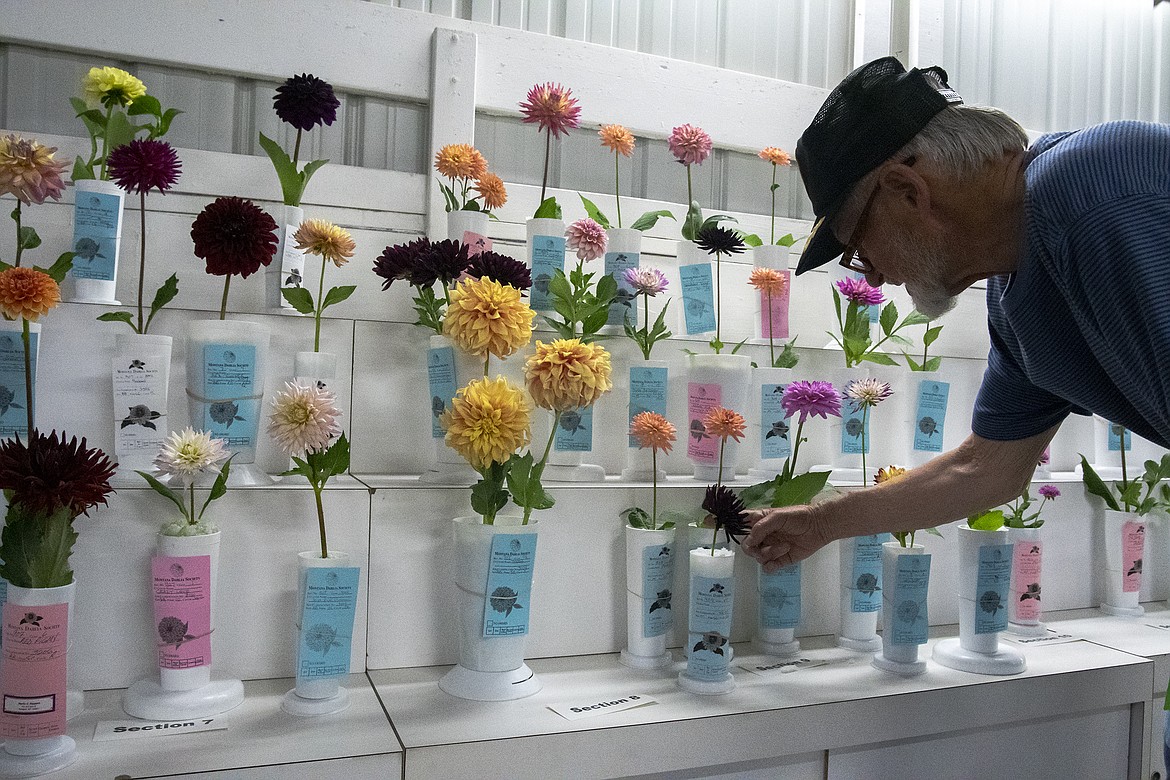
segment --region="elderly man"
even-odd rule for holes
[[[1044,135],[1028,148],[1024,130],[1001,111],[964,105],[939,68],[905,70],[895,58],[884,58],[859,67],[835,88],[797,145],[796,158],[818,220],[797,268],[797,275],[841,256],[841,264],[864,274],[871,285],[904,284],[920,311],[934,318],[946,312],[959,292],[986,278],[991,352],[972,418],[972,434],[959,446],[897,480],[811,506],[790,507],[758,513],[743,548],[770,571],[804,558],[832,540],[889,531],[926,528],[1007,502],[1019,495],[1063,418],[1071,412],[1099,414],[1163,446],[1170,446],[1170,126],[1135,122],[1112,122],[1073,132]]]

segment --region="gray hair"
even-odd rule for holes
[[[1028,143],[1026,132],[1016,121],[1002,111],[989,107],[957,104],[946,107],[932,118],[921,131],[889,159],[902,160],[911,157],[930,160],[940,166],[944,172],[962,180],[970,177],[987,162],[1003,155],[1025,149]],[[876,184],[880,164],[858,181],[840,212],[842,217],[849,215],[848,225],[854,221]]]

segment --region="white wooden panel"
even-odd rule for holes
[[[497,24],[503,27],[524,30],[526,0],[495,0],[497,15]]]
[[[598,41],[593,39],[590,34],[590,0],[565,0],[564,7],[564,37],[574,40],[587,41],[608,45],[609,41]]]
[[[227,76],[185,71],[148,65],[137,68],[136,75],[148,85],[149,93],[157,97],[165,108],[177,107],[184,112],[172,124],[165,140],[174,146],[224,152],[234,152],[232,114],[224,109],[233,105],[235,94],[235,80]],[[70,133],[76,133],[82,129],[79,120],[75,120]]]
[[[642,17],[639,4],[628,0],[612,0],[617,4],[614,11],[615,21],[612,45],[618,46],[624,49],[638,50],[641,37]]]
[[[672,36],[674,6],[669,0],[639,0],[638,5],[640,12],[640,33],[638,50],[646,53],[671,57],[676,46]]]

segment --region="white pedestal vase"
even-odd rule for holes
[[[552,311],[552,299],[549,293],[549,285],[556,271],[564,271],[565,261],[565,226],[563,220],[542,218],[530,219],[526,222],[526,259],[531,271],[533,284],[529,294],[529,300],[533,309],[538,312]]]
[[[234,454],[228,486],[254,486],[274,484],[274,480],[255,464],[257,438],[260,424],[265,415],[263,400],[269,342],[269,328],[258,323],[234,320],[203,320],[190,323],[186,361],[187,392],[191,424],[197,430],[209,430],[213,437],[224,440],[228,450]]]
[[[694,467],[694,479],[713,484],[719,477],[720,438],[705,433],[702,420],[710,409],[724,407],[743,414],[747,411],[751,364],[750,358],[745,355],[719,354],[697,354],[688,356],[687,397],[688,423],[686,432],[680,431],[687,439],[687,454]],[[729,438],[723,449],[723,478],[730,481],[736,473],[740,444]]]
[[[678,600],[680,604],[684,601],[689,605],[692,597],[691,582],[691,561],[688,553],[705,547],[709,551],[713,544],[718,549],[729,549],[725,534],[720,534],[720,538],[714,540],[715,534],[713,526],[706,526],[696,522],[691,522],[676,531],[676,543],[680,551],[685,551],[688,555],[680,557],[680,565],[685,567],[683,579],[685,589]],[[689,657],[692,647],[684,643],[682,649],[684,656]],[[729,660],[734,658],[734,648],[729,644],[726,648]]]
[[[789,247],[773,245],[763,245],[752,249],[753,266],[759,268],[767,268],[778,271],[785,279],[787,283],[782,293],[770,296],[763,291],[753,291],[755,332],[751,343],[768,345],[770,331],[772,338],[772,343],[779,346],[789,338],[789,308],[791,285],[791,275],[788,269]]]
[[[882,544],[883,584],[883,626],[881,651],[874,655],[872,662],[874,667],[905,677],[917,676],[926,670],[926,662],[919,659],[919,646],[927,642],[929,626],[927,603],[931,556],[926,554],[923,546],[918,544],[904,549],[896,540]]]
[[[349,674],[355,612],[358,596],[359,569],[352,566],[347,553],[330,550],[327,558],[322,558],[319,550],[298,553],[298,584],[296,686],[283,697],[281,707],[287,713],[300,716],[315,716],[340,712],[350,705],[348,690],[340,685],[340,679]]]
[[[1048,630],[1042,621],[1041,582],[1043,542],[1040,528],[1020,528],[1008,527],[1008,541],[1013,545],[1013,558],[1008,609],[1008,632],[1021,636],[1044,636]]]
[[[862,482],[862,467],[874,472],[878,466],[868,455],[872,450],[872,433],[880,428],[880,422],[875,422],[875,417],[880,418],[882,406],[873,407],[865,413],[856,410],[845,395],[846,389],[851,381],[868,378],[873,374],[868,365],[859,367],[834,369],[830,373],[831,382],[842,396],[842,413],[840,417],[832,418],[829,425],[830,463],[825,467],[833,469],[831,479],[835,482]],[[867,452],[863,463],[862,457],[863,449]]]
[[[615,278],[619,292],[610,307],[607,323],[600,332],[604,334],[616,335],[624,333],[624,323],[627,319],[636,326],[644,315],[638,311],[638,299],[635,295],[632,287],[624,280],[624,272],[629,269],[640,267],[642,232],[631,228],[609,228],[607,232],[607,249],[604,260],[604,274]]]
[[[754,481],[771,479],[779,474],[783,469],[785,461],[791,453],[791,444],[795,431],[790,429],[790,421],[781,403],[784,389],[793,379],[793,369],[753,367],[747,418],[748,433],[744,446],[750,449],[752,459],[756,465],[748,469],[748,477]]]
[[[0,439],[20,437],[22,441],[28,441],[28,416],[26,412],[28,397],[26,390],[23,337],[23,319],[7,320],[0,318]],[[41,341],[41,323],[30,323],[29,341],[32,376],[33,421],[36,426],[36,398],[39,350]]]
[[[74,260],[69,275],[72,285],[71,301],[116,306],[121,304],[116,298],[117,277],[119,262],[125,193],[114,182],[90,179],[75,181],[75,196],[73,242]]]
[[[116,478],[119,485],[142,485],[141,478],[134,472],[139,470],[149,472],[153,470],[153,461],[170,432],[167,411],[170,366],[173,339],[169,336],[118,332],[115,336],[115,352],[112,361],[114,448],[118,464]]]
[[[795,637],[795,632],[801,618],[801,584],[802,568],[799,562],[782,568],[770,575],[757,565],[758,615],[756,637],[756,643],[765,654],[783,657],[793,656],[800,652],[800,643]]]
[[[492,242],[487,236],[489,218],[487,212],[464,210],[458,210],[447,213],[447,238],[466,244],[469,248],[469,254],[473,256],[492,249]]]
[[[537,529],[535,521],[522,526],[520,517],[496,517],[494,525],[484,525],[478,516],[454,518],[455,550],[454,565],[460,662],[440,679],[439,688],[458,698],[481,701],[503,701],[523,698],[539,691],[543,686],[523,660],[532,606],[529,600],[536,547]]]
[[[690,590],[687,647],[689,651],[686,669],[678,674],[678,683],[682,689],[692,693],[709,695],[727,693],[735,688],[735,681],[729,669],[731,658],[729,651],[734,600],[734,550],[699,548],[689,552],[690,568]]]
[[[625,530],[626,554],[627,624],[627,648],[620,652],[620,663],[636,669],[656,669],[671,665],[673,659],[672,654],[665,648],[673,623],[674,560],[675,556],[674,529],[662,530],[641,529],[626,525]]]
[[[592,406],[584,409],[566,411],[562,413],[542,478],[548,482],[602,482],[606,476],[603,466],[583,462],[584,455],[592,451],[592,438],[595,422]],[[553,412],[538,408],[533,411],[531,433],[536,458],[542,455],[550,434],[554,416]]]
[[[904,424],[908,429],[910,440],[907,463],[908,467],[915,467],[923,464],[947,449],[944,431],[945,420],[949,404],[950,382],[945,381],[941,371],[909,372],[909,382],[904,382],[908,403],[905,407],[913,416],[903,418]]]
[[[236,679],[211,681],[211,670],[221,532],[185,537],[158,534],[156,556],[152,559],[155,641],[160,678],[139,681],[130,686],[123,695],[123,709],[128,715],[149,720],[177,720],[208,717],[228,711],[244,701],[244,689],[241,681]]]
[[[882,607],[883,589],[882,544],[889,539],[889,535],[884,533],[843,539],[838,542],[841,584],[840,593],[840,626],[836,641],[838,646],[855,651],[871,653],[880,650],[881,641],[877,634],[877,622]]]
[[[281,288],[295,288],[304,286],[306,269],[304,252],[296,248],[296,242],[292,237],[305,218],[304,210],[296,206],[278,205],[274,215],[277,226],[278,244],[272,261],[265,269],[265,303],[269,309],[283,313],[296,313],[295,308],[285,300],[281,292]]]
[[[337,355],[333,353],[306,351],[302,351],[295,354],[293,379],[303,385],[316,386],[322,389],[332,389],[337,377]]]
[[[75,741],[66,734],[66,714],[65,709],[68,647],[76,583],[64,586],[51,588],[24,588],[9,584],[3,612],[3,662],[0,666],[0,686],[6,706],[0,717],[0,735],[4,740],[0,753],[0,777],[31,777],[56,771],[72,764],[77,758]]]
[[[1122,512],[1106,509],[1104,513],[1104,549],[1105,602],[1101,604],[1101,610],[1114,616],[1136,617],[1145,614],[1139,600],[1141,586],[1146,530],[1146,522],[1143,517],[1131,512]]]
[[[1093,437],[1094,447],[1093,468],[1103,480],[1122,479],[1122,462],[1121,457],[1123,440],[1129,474],[1134,477],[1143,471],[1142,461],[1134,456],[1132,433],[1118,424],[1109,421],[1098,415],[1093,415]]]
[[[999,633],[1007,628],[1007,601],[1010,589],[1012,550],[1006,529],[991,531],[972,530],[964,524],[957,527],[959,547],[959,570],[958,587],[960,637],[941,640],[933,649],[933,660],[943,666],[973,673],[995,675],[1008,675],[1022,673],[1026,667],[1025,657],[1016,649],[999,644]]]
[[[650,411],[666,416],[669,382],[668,362],[660,360],[639,360],[629,366],[627,390],[629,402],[627,408],[627,433],[633,419],[637,414]],[[650,481],[655,477],[654,456],[650,448],[640,448],[635,438],[628,435],[626,466],[622,473],[622,479],[629,481]],[[667,473],[660,462],[657,468],[657,480],[664,481]]]
[[[443,430],[439,421],[441,414],[449,408],[457,390],[474,379],[483,377],[483,361],[455,347],[447,337],[438,334],[430,336],[427,354],[428,402],[433,452],[433,462],[419,477],[420,482],[431,484],[471,485],[479,479],[479,474],[457,452],[446,445]]]

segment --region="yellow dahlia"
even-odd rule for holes
[[[738,412],[722,407],[717,407],[710,410],[703,419],[704,428],[707,434],[718,437],[725,440],[729,437],[739,442],[744,436],[746,428],[745,420]]]
[[[603,146],[610,149],[628,158],[632,154],[635,144],[635,138],[627,128],[621,125],[614,124],[612,125],[603,125],[599,131],[599,135]]]
[[[554,411],[565,411],[587,407],[612,388],[610,355],[600,344],[584,344],[578,339],[557,339],[548,344],[537,340],[535,353],[526,361],[524,372],[527,387],[537,406]]]
[[[507,196],[505,186],[499,176],[489,172],[485,172],[478,179],[473,188],[483,200],[484,210],[489,211],[500,208],[507,202]]]
[[[7,318],[14,320],[22,317],[30,322],[36,322],[40,316],[48,312],[60,302],[60,290],[56,281],[46,273],[27,267],[13,267],[0,272],[0,309]]]
[[[32,139],[26,139],[14,134],[0,136],[0,195],[11,194],[25,204],[42,204],[47,197],[59,200],[65,185],[61,176],[67,166],[67,162],[54,160],[55,147],[47,147]]]
[[[891,465],[884,468],[880,468],[874,478],[875,485],[885,482],[894,481],[902,477],[906,473],[907,469]]]
[[[775,165],[789,165],[791,161],[790,156],[784,151],[776,147],[769,146],[760,151],[758,157]]]
[[[440,423],[445,432],[445,442],[478,470],[483,471],[494,463],[503,463],[515,452],[529,443],[532,406],[521,389],[513,385],[500,375],[494,380],[487,379],[475,380],[458,390],[450,408],[440,416]]]
[[[471,278],[458,282],[450,294],[450,303],[443,321],[443,332],[460,348],[474,355],[483,356],[490,353],[498,358],[506,357],[528,344],[532,336],[534,312],[521,298],[520,291],[509,285],[503,285],[487,277],[477,279]]]
[[[344,266],[353,255],[355,250],[355,243],[348,232],[344,229],[326,220],[310,219],[302,223],[294,234],[297,248],[310,254],[316,255],[333,262],[338,267]]]
[[[83,83],[86,99],[91,104],[100,103],[108,107],[112,105],[127,106],[136,99],[146,94],[146,89],[143,82],[126,71],[112,67],[94,68],[90,69]]]
[[[442,176],[453,179],[480,179],[487,171],[487,161],[480,152],[472,146],[467,144],[451,144],[442,147],[436,155],[434,166]]]
[[[787,279],[778,271],[770,268],[758,267],[753,270],[749,278],[749,284],[757,289],[770,295],[777,295],[783,293],[787,285]]]

